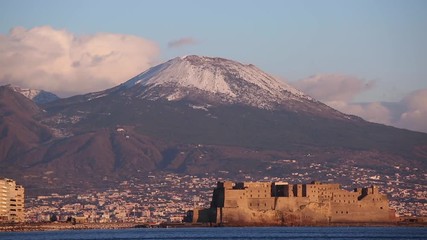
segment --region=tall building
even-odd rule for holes
[[[0,178],[0,222],[23,222],[25,217],[24,206],[24,187],[20,185],[17,185],[15,181],[11,179],[4,178]]]

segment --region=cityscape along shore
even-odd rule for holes
[[[38,231],[84,229],[117,229],[141,227],[199,227],[222,226],[426,226],[426,218],[409,214],[403,215],[395,214],[393,202],[388,200],[388,196],[381,193],[384,189],[372,187],[363,189],[357,189],[353,192],[341,189],[339,184],[313,182],[309,184],[288,184],[282,180],[273,182],[240,182],[235,183],[224,181],[216,183],[214,179],[191,176],[184,177],[173,174],[167,174],[163,176],[148,176],[151,181],[141,186],[131,181],[122,183],[115,189],[109,189],[104,192],[93,192],[86,194],[54,194],[27,198],[25,203],[19,203],[23,198],[23,187],[18,185],[11,179],[2,179],[3,183],[10,184],[18,196],[2,202],[14,209],[7,220],[3,210],[0,231]],[[359,200],[365,198],[371,198],[378,195],[377,202],[374,206],[380,216],[384,210],[383,216],[372,221],[368,218],[361,218],[356,221],[348,221],[344,216],[354,216],[348,209],[354,210],[352,205],[359,204]],[[272,211],[277,211],[282,204],[281,209],[294,210],[283,206],[291,206],[302,209],[308,206],[302,214],[292,216],[282,211],[282,216],[278,221],[274,221],[264,208],[268,208]],[[336,202],[334,208],[325,210],[333,215],[313,214],[313,210],[324,203],[320,204],[319,199]],[[241,209],[246,214],[259,215],[260,222],[242,218],[236,220],[233,216],[242,215]],[[251,195],[252,191],[261,192],[263,196]],[[369,206],[365,211],[373,211]],[[282,221],[285,219],[293,219],[293,221]],[[320,212],[326,212],[321,206]],[[15,213],[20,212],[19,219]],[[316,202],[315,206],[308,202]],[[196,212],[198,217],[193,217]]]

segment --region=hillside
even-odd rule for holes
[[[292,173],[313,163],[335,166],[346,163],[355,166],[369,166],[380,174],[391,173],[396,165],[422,169],[427,168],[427,134],[410,131],[364,121],[360,118],[341,113],[274,78],[252,65],[247,65],[225,59],[194,56],[173,59],[150,69],[116,87],[102,91],[54,101],[38,107],[26,98],[2,86],[0,98],[1,108],[2,149],[1,174],[35,187],[48,183],[53,186],[69,186],[82,187],[113,184],[118,181],[158,171],[168,171],[186,174],[201,174],[227,171],[231,174],[248,174],[259,176],[278,176]],[[284,159],[296,159],[296,166],[276,165]],[[304,170],[320,180],[327,177],[310,170]],[[40,178],[40,173],[44,174],[45,178]]]

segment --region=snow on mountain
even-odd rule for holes
[[[41,90],[33,89],[23,88],[16,86],[9,85],[10,88],[19,93],[32,100],[36,103],[38,104],[42,104],[50,102],[58,99],[60,98],[56,95],[52,93]]]
[[[189,55],[191,56],[178,57],[151,68],[121,85],[128,89],[134,89],[137,85],[141,89],[138,91],[139,97],[154,100],[161,98],[171,101],[186,99],[204,98],[213,101],[225,103],[238,103],[263,108],[270,109],[277,105],[289,100],[298,101],[312,101],[313,99],[300,91],[281,81],[274,78],[251,64],[247,65],[234,61],[226,59]]]

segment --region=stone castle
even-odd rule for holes
[[[373,186],[366,188],[358,188],[351,192],[343,189],[337,184],[314,182],[307,184],[290,184],[282,182],[250,182],[234,183],[226,180],[225,182],[219,182],[214,190],[210,209],[196,209],[190,214],[193,222],[202,222],[223,225],[232,225],[236,226],[243,225],[320,225],[350,223],[386,223],[394,221],[395,212],[390,209],[387,196],[379,192],[377,187]]]

